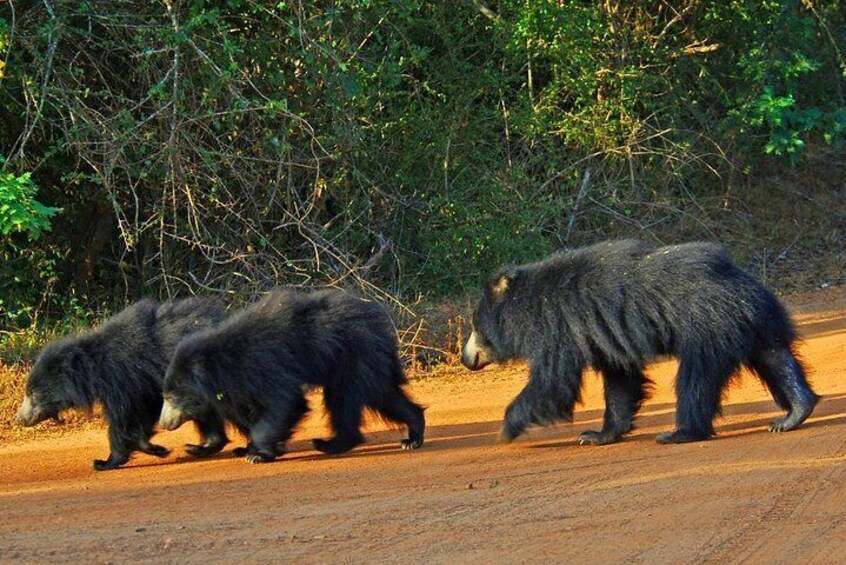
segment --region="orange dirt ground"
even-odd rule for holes
[[[323,415],[316,410],[295,437],[289,455],[270,465],[249,465],[226,452],[210,460],[193,460],[180,447],[195,436],[190,427],[157,436],[156,441],[175,450],[166,460],[139,454],[126,468],[101,474],[91,470],[91,459],[108,454],[104,430],[76,431],[63,437],[0,446],[0,561],[155,562],[564,562],[787,562],[842,563],[846,558],[846,290],[834,289],[789,300],[805,337],[801,352],[812,373],[812,383],[825,397],[807,423],[796,431],[777,436],[766,431],[766,423],[780,414],[760,383],[746,373],[727,396],[716,440],[695,444],[660,446],[652,436],[673,426],[673,362],[660,363],[649,371],[657,384],[654,397],[642,410],[637,429],[623,442],[602,448],[577,445],[579,432],[600,426],[603,406],[600,381],[587,374],[583,406],[577,410],[575,424],[535,430],[509,446],[494,443],[503,409],[525,382],[525,366],[491,367],[475,375],[457,370],[413,381],[409,391],[429,407],[427,444],[415,453],[398,450],[399,432],[371,424],[368,444],[347,455],[331,458],[314,453],[308,440],[325,434]]]

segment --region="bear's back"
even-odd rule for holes
[[[144,299],[132,304],[109,318],[95,330],[87,335],[87,339],[95,343],[101,352],[109,356],[120,357],[133,354],[140,349],[148,350],[156,347],[156,340],[154,334],[155,318],[157,306],[154,300]]]
[[[716,277],[741,278],[742,271],[733,264],[724,247],[718,244],[706,242],[696,242],[658,247],[636,240],[618,240],[565,251],[558,251],[543,261],[522,266],[518,268],[537,281],[553,287],[613,287],[637,285],[642,286],[664,284],[669,288],[676,287],[679,282],[690,282],[705,277]]]
[[[179,300],[166,302],[158,306],[156,313],[156,333],[159,343],[169,358],[178,344],[182,339],[191,334],[214,327],[227,318],[228,314],[222,304],[218,300],[196,297],[192,297]]]

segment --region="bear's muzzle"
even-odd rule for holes
[[[492,357],[488,349],[484,346],[483,341],[475,330],[473,330],[462,352],[461,362],[467,368],[473,371],[479,370],[491,363]]]
[[[165,399],[162,408],[161,414],[159,420],[159,426],[164,429],[169,431],[174,430],[181,426],[186,419],[182,411],[169,400]]]

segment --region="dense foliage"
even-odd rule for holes
[[[842,0],[758,0],[654,2],[560,0],[427,2],[420,0],[251,1],[27,0],[0,5],[0,151],[3,155],[0,198],[18,194],[16,206],[30,214],[17,229],[2,229],[2,323],[22,328],[56,295],[101,305],[145,294],[172,295],[192,291],[250,293],[277,283],[357,285],[366,292],[407,299],[420,293],[442,295],[474,288],[480,275],[500,262],[531,259],[553,248],[632,231],[670,231],[678,237],[721,236],[709,214],[725,206],[733,187],[765,159],[798,162],[809,143],[840,145],[846,132],[846,25]],[[35,240],[50,222],[55,229]]]
[[[51,229],[50,218],[58,213],[61,209],[45,206],[35,199],[37,188],[33,182],[30,173],[19,175],[0,169],[0,233],[5,239],[0,251],[0,308],[7,320],[23,317],[32,321],[32,304],[39,303],[38,296],[32,292],[38,289],[31,284],[35,281],[45,282],[44,273],[28,272],[27,268],[40,261],[32,261],[38,252],[36,242],[44,232]],[[27,236],[16,240],[10,234],[20,234]]]

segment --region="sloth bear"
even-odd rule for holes
[[[18,412],[17,420],[21,425],[32,426],[48,418],[59,419],[59,413],[68,407],[90,409],[95,402],[101,402],[109,425],[110,454],[107,460],[94,460],[95,470],[115,469],[126,463],[135,449],[159,457],[167,456],[168,449],[149,442],[162,407],[161,385],[171,356],[182,338],[191,333],[214,326],[226,318],[227,313],[218,302],[198,298],[190,298],[161,304],[148,299],[135,303],[109,319],[96,330],[56,341],[47,345],[39,355],[27,381],[25,398]],[[197,412],[195,419],[201,438],[201,445],[186,445],[186,452],[199,457],[219,452],[228,442],[223,422],[215,411]]]
[[[714,435],[713,419],[720,410],[722,392],[742,364],[759,376],[787,416],[770,423],[771,432],[794,430],[810,415],[819,399],[806,382],[804,371],[793,350],[797,334],[783,306],[762,284],[734,264],[723,247],[709,242],[656,247],[630,240],[604,243],[556,254],[538,263],[500,269],[488,284],[473,316],[473,330],[462,352],[462,363],[475,371],[492,362],[521,358],[530,361],[530,381],[507,408],[500,438],[506,443],[521,435],[530,424],[546,425],[559,420],[571,420],[574,403],[579,401],[582,371],[589,365],[602,373],[606,405],[602,431],[588,431],[579,436],[580,444],[612,444],[632,429],[634,417],[652,384],[643,373],[646,364],[659,356],[677,356],[680,364],[676,380],[677,403],[676,430],[657,435],[659,444],[704,440]]]
[[[166,374],[163,391],[165,397],[159,426],[171,430],[179,427],[184,420],[215,409],[250,439],[247,448],[238,450],[251,463],[268,462],[285,453],[285,445],[295,427],[308,410],[304,389],[313,386],[321,386],[335,437],[314,440],[315,449],[328,454],[339,454],[352,449],[364,440],[360,430],[363,408],[372,409],[388,420],[408,425],[408,439],[400,442],[403,449],[415,449],[423,445],[425,421],[422,408],[410,400],[402,390],[406,381],[399,358],[393,327],[386,313],[376,304],[338,290],[326,290],[309,293],[277,289],[217,327],[191,336],[179,345]]]

